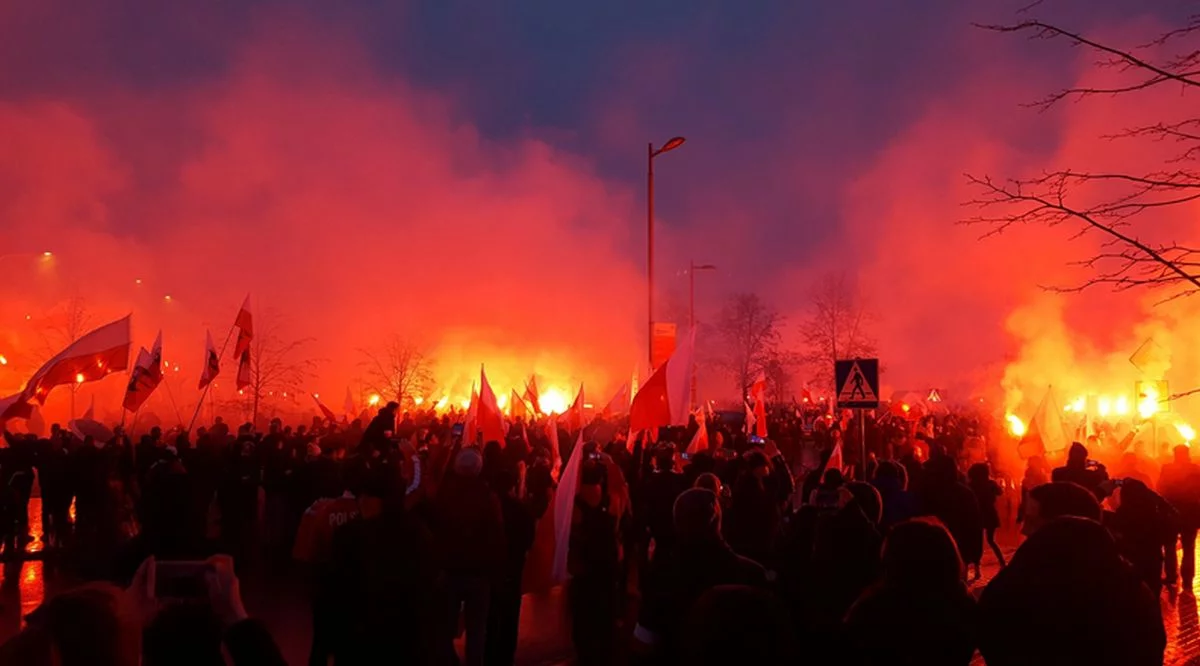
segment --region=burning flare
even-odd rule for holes
[[[1027,426],[1020,418],[1013,414],[1009,413],[1005,417],[1008,423],[1009,432],[1016,437],[1023,437],[1027,431]]]
[[[1182,421],[1180,422],[1176,422],[1175,427],[1180,435],[1189,446],[1196,436],[1196,432],[1194,428],[1188,424]]]

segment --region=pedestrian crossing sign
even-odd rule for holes
[[[876,409],[879,403],[878,359],[873,359],[835,360],[835,375],[838,407],[847,408]]]

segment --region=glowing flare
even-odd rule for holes
[[[4,355],[0,355],[0,365],[5,365],[9,364],[7,359]]]
[[[1183,422],[1178,422],[1174,425],[1180,435],[1189,445],[1196,438],[1196,430],[1188,424]]]
[[[377,394],[372,394],[368,399],[368,403],[371,407],[380,403],[381,397]]]
[[[81,373],[77,373],[75,378],[76,382],[80,384],[84,382],[85,378],[83,374]]]
[[[1142,388],[1143,392],[1137,406],[1138,414],[1144,419],[1148,419],[1160,410],[1159,401],[1159,397],[1157,389],[1153,384],[1146,382]]]
[[[413,398],[413,401],[416,406],[421,406],[424,402],[425,401],[423,397],[419,396]]]
[[[508,394],[501,394],[496,397],[497,406],[501,409],[505,409],[507,405],[508,401]]]
[[[1009,432],[1016,437],[1021,437],[1025,435],[1027,431],[1027,426],[1020,418],[1013,414],[1009,413],[1005,417],[1007,421]]]
[[[567,396],[561,391],[555,388],[549,388],[541,394],[539,401],[543,412],[549,414],[560,414],[565,412],[569,404]]]
[[[1130,412],[1129,401],[1127,396],[1122,395],[1117,398],[1114,406],[1114,410],[1117,415],[1128,415]]]
[[[461,400],[460,404],[463,409],[467,409],[470,407],[471,401],[469,398]]]
[[[443,396],[436,404],[436,409],[440,410],[444,409],[447,405],[449,401],[449,396]]]
[[[1098,398],[1097,405],[1097,414],[1102,417],[1106,417],[1112,412],[1112,405],[1111,400],[1107,397],[1102,396]]]

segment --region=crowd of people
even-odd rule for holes
[[[478,441],[450,416],[401,412],[393,402],[365,424],[241,427],[234,433],[220,420],[193,433],[149,431],[134,441],[120,429],[105,443],[54,428],[46,438],[8,434],[0,456],[0,522],[6,558],[16,561],[28,540],[27,507],[36,477],[48,549],[87,584],[49,599],[0,651],[3,664],[271,664],[285,663],[268,627],[246,614],[238,578],[288,570],[305,580],[311,604],[310,664],[514,664],[523,594],[543,594],[565,581],[566,610],[577,664],[970,664],[979,652],[990,666],[1042,664],[1162,664],[1166,641],[1158,595],[1182,578],[1190,591],[1200,513],[1200,472],[1182,446],[1157,478],[1112,477],[1077,443],[1058,469],[1042,456],[1031,457],[1018,487],[990,462],[986,422],[958,417],[914,420],[844,416],[788,407],[773,413],[763,440],[722,419],[628,436],[621,421],[597,417],[579,433],[547,419],[513,423],[504,441]],[[1025,540],[1008,559],[996,540],[1011,499]],[[972,588],[988,549],[1001,569],[985,586]],[[578,469],[575,497],[557,497],[564,472]],[[708,449],[686,453],[698,428],[708,428]],[[566,581],[552,574],[565,553]]]

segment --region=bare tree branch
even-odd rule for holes
[[[364,381],[368,390],[404,405],[410,403],[428,389],[432,382],[431,362],[427,355],[413,343],[397,334],[393,334],[376,348],[358,350],[363,360],[359,363],[364,372]]]
[[[744,397],[748,389],[760,373],[765,373],[770,365],[781,360],[779,347],[781,339],[780,329],[784,319],[780,313],[765,303],[756,294],[742,293],[731,296],[717,316],[715,327],[723,346],[723,355],[717,361],[735,383],[738,395]]]
[[[874,356],[877,345],[868,332],[871,314],[862,297],[843,275],[828,275],[818,282],[811,294],[809,317],[802,323],[801,334],[807,350],[802,358],[813,374],[814,384],[831,391],[834,383],[834,361],[839,359]]]

